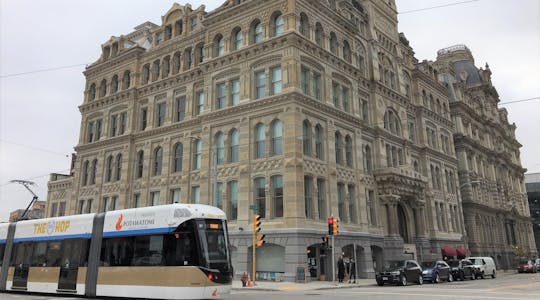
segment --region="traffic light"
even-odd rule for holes
[[[328,235],[333,235],[333,219],[334,221],[333,217],[331,217],[327,219],[328,223]]]
[[[335,236],[338,235],[339,231],[339,221],[337,219],[333,219],[333,233],[331,233]]]
[[[260,247],[264,245],[265,244],[264,237],[265,239],[265,234],[261,234],[259,233],[261,229],[260,224],[261,226],[261,217],[259,214],[255,214],[254,216],[253,223],[253,233],[255,236],[255,243],[256,247]]]

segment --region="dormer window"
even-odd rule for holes
[[[172,35],[172,27],[173,26],[169,25],[165,27],[165,40],[167,40],[171,39]]]
[[[111,47],[107,46],[103,48],[103,58],[105,59],[109,58],[110,54],[110,48]]]
[[[158,32],[160,33],[157,33],[155,37],[156,37],[156,39],[155,44],[158,45],[163,41],[163,32]]]
[[[112,48],[112,56],[113,56],[117,55],[118,51],[118,43],[114,42],[116,43],[113,43]]]
[[[191,29],[192,31],[196,29],[197,25],[197,17],[193,17],[191,20]]]
[[[178,20],[177,22],[176,20],[175,27],[175,36],[181,35],[183,32],[183,22],[182,20]]]

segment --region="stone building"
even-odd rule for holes
[[[525,174],[526,189],[528,197],[528,200],[535,241],[537,254],[540,254],[540,173]]]
[[[466,247],[464,222],[460,195],[459,168],[452,136],[455,132],[447,86],[441,82],[433,63],[417,61],[407,39],[397,31],[397,14],[394,1],[229,0],[213,11],[176,4],[163,16],[161,25],[147,22],[136,27],[134,32],[112,38],[103,44],[101,58],[87,67],[84,100],[80,107],[82,119],[72,176],[53,175],[49,183],[48,215],[85,213],[169,203],[205,203],[221,207],[228,215],[234,266],[237,275],[251,269],[251,221],[255,211],[262,215],[266,244],[257,250],[257,270],[260,279],[293,280],[299,266],[307,266],[314,279],[331,278],[330,254],[320,238],[327,234],[327,217],[334,216],[340,220],[340,233],[336,238],[335,255],[356,256],[359,277],[370,277],[387,260],[411,257],[423,260],[451,254],[440,250]]]
[[[459,181],[462,199],[466,231],[471,255],[492,256],[500,268],[514,268],[515,247],[520,247],[530,256],[534,256],[536,252],[524,179],[525,169],[521,166],[520,151],[521,144],[515,139],[516,124],[509,124],[506,109],[497,107],[500,100],[497,92],[491,81],[491,72],[487,63],[484,69],[477,68],[470,50],[462,45],[439,50],[436,63],[441,81],[447,85],[450,102],[450,108],[455,129],[454,138],[459,171]]]
[[[36,219],[43,218],[45,217],[45,213],[47,202],[45,201],[36,201],[28,211],[25,217],[25,219]],[[9,222],[14,222],[20,219],[23,215],[26,210],[27,209],[20,209],[10,212]]]

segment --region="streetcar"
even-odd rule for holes
[[[0,292],[18,291],[32,293],[70,294],[91,297],[118,297],[160,299],[216,299],[230,293],[233,272],[231,264],[226,216],[222,210],[211,206],[195,204],[173,204],[167,205],[112,211],[104,213],[77,215],[0,224]]]

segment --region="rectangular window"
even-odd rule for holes
[[[93,199],[89,199],[88,201],[87,199],[86,209],[86,213],[92,213],[93,211]]]
[[[96,121],[96,131],[94,141],[99,141],[100,137],[101,139],[102,127],[102,120],[100,119]]]
[[[118,115],[112,115],[111,118],[111,137],[112,137],[116,136],[118,127]]]
[[[338,183],[337,186],[337,190],[338,210],[338,215],[339,219],[343,222],[346,222],[345,205],[345,185],[342,183]]]
[[[415,127],[413,122],[409,122],[408,126],[409,132],[409,140],[413,142],[413,143],[416,142],[415,133]]]
[[[356,223],[358,222],[357,217],[357,213],[356,209],[357,209],[356,203],[357,203],[355,191],[355,186],[351,184],[350,184],[346,187],[348,188],[349,206],[349,219],[351,223]]]
[[[83,214],[84,212],[84,205],[85,201],[84,200],[80,200],[79,203],[78,210],[78,214]]]
[[[321,100],[322,99],[321,94],[321,75],[317,73],[313,73],[312,78],[313,95],[317,100]]]
[[[302,91],[305,95],[309,95],[309,87],[308,83],[309,79],[309,70],[306,68],[302,67],[301,70],[301,87]]]
[[[147,125],[147,115],[148,111],[146,107],[141,109],[141,113],[140,130],[142,131],[146,129]]]
[[[156,117],[157,121],[155,126],[160,127],[164,124],[166,115],[166,103],[164,102],[157,104],[157,113]]]
[[[312,204],[313,198],[312,200],[313,186],[313,180],[312,178],[308,176],[304,176],[304,192],[305,212],[305,217],[308,218],[313,218],[313,213]]]
[[[216,109],[221,109],[226,107],[228,105],[227,104],[226,83],[221,83],[216,85]]]
[[[171,203],[181,203],[181,189],[177,188],[178,189],[172,189],[171,192]]]
[[[199,204],[200,202],[200,187],[198,186],[194,186],[192,187],[191,196],[191,203],[194,204]]]
[[[103,197],[103,208],[102,212],[106,212],[109,211],[109,198],[107,197]]]
[[[87,129],[88,134],[87,135],[87,141],[88,143],[93,142],[94,134],[94,122],[89,122]]]
[[[194,30],[197,26],[197,17],[195,17],[191,19],[191,30]]]
[[[369,220],[371,225],[377,225],[376,216],[376,211],[375,196],[374,191],[370,190],[369,189],[367,193],[368,195],[369,216]]]
[[[221,209],[223,208],[223,183],[219,182],[216,185],[215,197],[214,202],[214,206],[215,206]]]
[[[53,203],[51,208],[51,212],[50,217],[56,217],[57,213],[58,205],[58,203]]]
[[[203,91],[198,91],[196,92],[195,101],[195,115],[198,115],[204,112],[204,95]]]
[[[342,89],[342,102],[343,110],[347,111],[348,113],[349,109],[349,89],[344,87]]]
[[[119,201],[118,196],[113,196],[112,199],[112,210],[118,210],[119,208]]]
[[[232,181],[228,183],[228,199],[229,203],[228,208],[228,219],[231,220],[236,220],[238,216],[238,182],[236,181]]]
[[[272,95],[276,95],[281,93],[282,89],[282,78],[281,67],[276,67],[271,69],[271,87]]]
[[[133,195],[133,208],[137,208],[141,206],[140,199],[140,195],[141,194],[137,193]]]
[[[178,122],[183,121],[185,117],[185,96],[179,96],[176,100],[176,110],[175,121]]]
[[[124,112],[120,114],[120,118],[119,135],[120,135],[124,134],[126,129],[127,115],[127,114],[128,113]]]
[[[254,188],[255,195],[254,195],[256,210],[261,217],[261,218],[265,218],[266,216],[266,198],[265,187],[266,183],[264,178],[257,178],[254,183],[255,187]]]
[[[151,201],[151,206],[155,206],[160,205],[160,193],[159,191],[155,191],[150,193]]]
[[[318,178],[320,179],[317,179],[317,202],[319,214],[319,219],[323,219],[327,217],[326,202],[326,194],[325,181],[326,180]]]
[[[236,80],[232,80],[230,85],[231,93],[231,102],[233,106],[238,105],[240,101],[240,80],[238,79],[234,79]]]
[[[335,107],[340,107],[339,98],[339,84],[335,83],[332,83],[332,96],[333,102]]]
[[[59,205],[58,215],[59,217],[61,216],[65,216],[66,212],[66,202],[60,202]]]
[[[283,217],[283,177],[279,175],[272,177],[273,198],[274,206],[274,217],[278,218]]]
[[[256,91],[255,95],[255,99],[259,99],[265,97],[266,95],[266,78],[265,73],[264,71],[260,71],[255,73],[255,91]]]
[[[364,100],[362,100],[362,119],[366,121],[369,121],[369,115],[368,106],[368,102]]]

